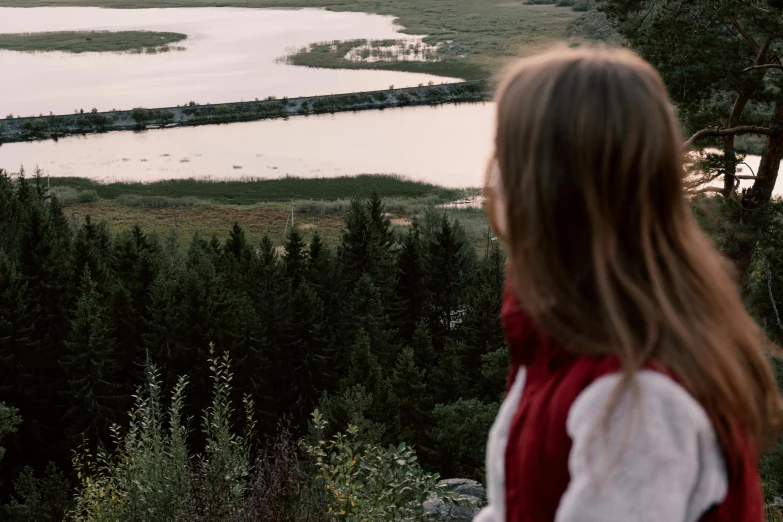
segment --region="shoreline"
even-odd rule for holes
[[[154,108],[135,108],[131,110],[100,112],[82,112],[70,115],[55,115],[32,117],[17,117],[0,120],[0,144],[55,139],[68,136],[94,134],[116,131],[139,131],[149,129],[159,129],[284,118],[314,114],[363,111],[416,106],[480,102],[492,100],[493,91],[489,81],[477,80],[444,84],[352,93],[280,99],[272,97],[262,100],[200,105],[192,101],[186,106]]]

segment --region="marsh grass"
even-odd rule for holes
[[[479,248],[486,244],[487,224],[483,212],[477,208],[454,208],[447,206],[452,202],[478,196],[479,189],[452,189],[392,176],[367,176],[344,178],[210,181],[206,180],[181,180],[150,183],[120,183],[102,184],[82,178],[51,178],[52,192],[64,201],[68,218],[80,223],[88,214],[96,221],[105,220],[112,230],[123,230],[138,224],[146,231],[166,235],[175,230],[183,237],[189,237],[197,232],[204,237],[216,236],[224,240],[235,221],[240,223],[250,238],[257,240],[266,233],[276,245],[283,245],[285,231],[293,208],[296,225],[308,236],[317,230],[327,242],[335,244],[339,241],[344,225],[344,216],[353,197],[366,197],[375,189],[383,197],[386,210],[395,228],[403,231],[415,221],[422,221],[428,212],[444,213],[452,219],[459,219],[471,242]]]
[[[100,199],[97,193],[94,189],[81,189],[81,190],[66,186],[56,186],[51,188],[50,194],[56,197],[61,204],[66,206],[78,203],[91,203],[99,200]]]
[[[441,61],[427,62],[395,61],[391,62],[379,61],[370,63],[356,62],[354,67],[420,72],[469,79],[485,78],[495,74],[511,59],[518,56],[531,54],[566,38],[566,29],[570,21],[580,15],[569,7],[558,7],[554,5],[528,5],[518,0],[441,0],[423,3],[419,0],[365,0],[361,2],[354,0],[222,0],[217,4],[212,0],[166,0],[166,7],[184,7],[225,6],[279,8],[323,7],[333,11],[356,11],[394,16],[403,33],[410,35],[427,35],[422,41],[431,46],[442,44],[437,54]],[[160,0],[0,0],[0,6],[19,7],[76,5],[81,6],[151,8],[160,7]],[[335,67],[344,55],[324,55],[312,66]]]
[[[54,32],[0,34],[0,49],[25,52],[50,52],[57,51],[71,53],[106,52],[155,53],[182,49],[182,47],[169,45],[187,39],[185,34],[169,32],[131,31],[112,32],[108,31],[93,31],[85,32],[63,31]]]
[[[145,196],[141,196],[132,194],[122,194],[115,200],[121,205],[131,207],[153,209],[168,208],[191,207],[198,205],[200,200],[190,197]]]
[[[149,183],[127,182],[102,183],[85,178],[62,177],[50,178],[52,187],[69,187],[76,190],[94,190],[101,199],[115,199],[124,194],[139,196],[163,196],[171,198],[184,198],[188,197],[225,204],[247,205],[264,202],[278,202],[296,200],[312,200],[327,201],[348,200],[354,197],[366,197],[375,190],[384,198],[432,198],[434,204],[444,203],[465,197],[465,190],[448,188],[391,175],[362,175],[330,178],[315,178],[307,179],[292,177],[273,179],[240,178],[226,180],[192,179],[167,180]]]

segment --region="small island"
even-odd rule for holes
[[[84,53],[88,52],[113,53],[156,53],[182,49],[173,45],[186,39],[188,35],[172,32],[132,31],[61,31],[51,32],[0,34],[0,50],[5,50],[27,52],[51,52]]]

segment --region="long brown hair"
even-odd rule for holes
[[[766,445],[781,422],[780,398],[765,351],[763,334],[744,308],[726,264],[696,224],[683,191],[682,141],[674,113],[661,77],[648,63],[629,51],[601,49],[563,49],[518,61],[500,84],[497,96],[497,130],[493,165],[488,171],[485,195],[489,219],[509,249],[511,276],[521,306],[541,328],[565,350],[582,355],[618,355],[625,375],[617,396],[633,385],[635,372],[648,362],[665,366],[705,409],[724,443],[731,443],[744,434],[757,450]]]

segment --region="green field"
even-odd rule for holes
[[[296,226],[311,233],[317,230],[327,241],[338,242],[344,224],[342,219],[353,197],[367,197],[374,190],[382,196],[393,225],[403,228],[432,209],[459,218],[472,241],[479,246],[486,242],[487,222],[481,208],[450,208],[449,203],[479,195],[479,189],[451,189],[391,176],[366,176],[308,179],[289,178],[249,181],[170,180],[146,184],[136,183],[100,183],[83,178],[50,178],[50,190],[65,206],[66,215],[75,222],[81,222],[87,214],[97,221],[105,220],[113,231],[125,230],[137,224],[147,231],[165,235],[175,230],[185,238],[197,233],[203,236],[225,238],[234,223],[239,222],[250,236],[258,238],[267,233],[278,246],[283,243],[285,229],[293,208]]]
[[[466,190],[447,188],[394,176],[361,175],[353,177],[319,178],[305,179],[292,177],[254,180],[243,179],[223,181],[185,179],[161,181],[149,183],[130,183],[126,182],[102,183],[84,178],[58,177],[49,179],[52,187],[70,187],[78,191],[93,190],[100,199],[115,199],[124,195],[148,197],[191,198],[225,204],[245,205],[266,202],[283,202],[293,200],[310,200],[333,201],[369,196],[375,190],[385,198],[429,198],[441,203],[456,200],[466,196]]]
[[[171,45],[187,38],[184,34],[168,32],[130,31],[113,32],[105,31],[76,32],[70,31],[57,32],[0,34],[0,49],[27,52],[51,52],[56,51],[72,53],[101,52],[119,52],[148,53],[165,52],[172,49]]]
[[[229,6],[265,8],[323,7],[336,11],[356,11],[395,16],[406,34],[427,35],[425,42],[431,45],[441,44],[437,62],[374,62],[366,67],[423,72],[472,79],[490,76],[496,73],[513,57],[530,54],[565,39],[567,25],[580,14],[570,8],[551,5],[527,5],[521,0],[427,0],[315,0],[0,0],[0,7],[69,6],[94,6],[120,8],[201,7]],[[339,56],[320,56],[312,65],[331,67],[344,66]]]

